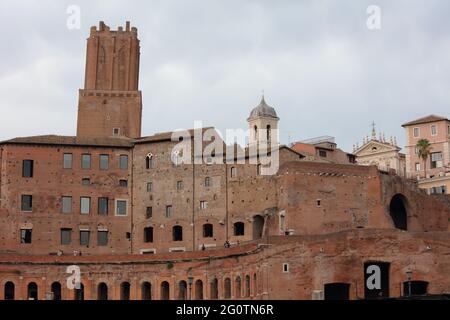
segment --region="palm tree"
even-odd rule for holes
[[[423,160],[424,164],[424,168],[425,178],[427,177],[426,172],[427,160],[430,155],[432,147],[430,143],[427,139],[420,139],[417,143],[416,145],[417,151],[419,158]]]

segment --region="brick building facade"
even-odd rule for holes
[[[404,295],[402,283],[411,280],[417,293],[425,287],[428,293],[450,292],[449,226],[450,200],[443,195],[429,196],[413,184],[392,173],[379,172],[376,167],[338,164],[311,161],[300,152],[277,144],[274,136],[267,132],[260,133],[258,126],[278,128],[278,119],[274,109],[263,100],[250,114],[251,143],[271,146],[271,156],[278,153],[280,167],[275,174],[264,175],[263,154],[251,154],[251,148],[244,149],[241,158],[231,152],[238,147],[232,146],[196,161],[194,150],[186,155],[192,163],[178,163],[174,151],[180,142],[171,131],[141,138],[141,95],[138,89],[139,43],[136,30],[128,25],[113,32],[101,22],[99,30],[93,27],[88,42],[85,89],[80,91],[77,136],[44,136],[17,138],[0,142],[0,299],[264,299],[374,298],[373,294],[364,290],[364,269],[367,262],[381,265],[385,284],[377,293],[380,297]],[[80,267],[82,285],[77,289],[67,288],[67,266]],[[182,142],[195,143],[192,135],[183,137]],[[412,279],[405,278],[405,271],[412,271]],[[220,156],[231,159],[235,161],[216,160]],[[202,142],[199,149],[205,150],[209,147]]]

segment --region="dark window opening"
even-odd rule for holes
[[[141,292],[142,300],[150,300],[152,299],[151,290],[151,283],[149,282],[143,282],[141,286]]]
[[[247,275],[245,277],[245,297],[250,297],[251,291],[251,282],[250,277],[251,276]]]
[[[101,282],[100,284],[99,282],[98,288],[97,299],[100,300],[108,300],[108,289],[107,285],[103,282]]]
[[[68,228],[62,228],[61,231],[61,245],[70,245],[71,243],[71,239],[72,229]]]
[[[123,179],[119,180],[119,186],[122,187],[127,187],[128,185],[128,181]]]
[[[327,152],[324,150],[319,150],[319,156],[322,157],[327,157]]]
[[[108,215],[108,198],[106,197],[101,197],[99,198],[98,199],[98,214],[101,215]]]
[[[14,300],[15,298],[15,286],[13,282],[9,281],[5,283],[4,288],[4,299],[7,300]]]
[[[234,235],[237,236],[243,236],[245,233],[245,224],[242,222],[238,222],[234,223]]]
[[[389,275],[390,263],[386,262],[364,262],[364,284],[365,282],[364,293],[365,299],[372,299],[385,298],[389,297]]]
[[[224,283],[224,298],[227,299],[231,299],[231,279],[229,278],[225,278]]]
[[[261,215],[257,215],[253,217],[253,240],[254,240],[262,238],[264,226],[264,219]]]
[[[186,281],[182,280],[183,281],[180,281],[178,286],[179,288],[178,296],[178,300],[187,300],[187,285]]]
[[[203,236],[204,238],[213,237],[213,225],[211,224],[204,224],[203,227]]]
[[[34,282],[32,282],[28,284],[27,289],[27,299],[30,300],[38,300],[38,287],[36,283]]]
[[[210,283],[210,299],[218,300],[218,281],[215,277]]]
[[[61,300],[61,284],[58,282],[53,282],[51,286],[51,291],[53,295],[53,300]]]
[[[89,186],[91,183],[89,178],[83,178],[82,181],[82,185],[85,186]]]
[[[346,283],[329,283],[324,285],[324,296],[325,300],[349,300],[349,298],[350,284]]]
[[[22,195],[21,198],[21,211],[30,212],[32,211],[32,195]]]
[[[84,285],[81,283],[79,283],[79,288],[75,288],[74,296],[74,300],[76,300],[80,301],[84,300]]]
[[[148,219],[152,217],[152,207],[146,207],[146,218]]]
[[[409,296],[426,295],[428,292],[428,284],[430,284],[426,281],[421,281],[418,280],[414,281],[409,281],[403,282],[403,292],[404,296]]]
[[[153,241],[153,227],[147,227],[145,228],[144,229],[144,242],[147,243],[152,243]]]
[[[172,230],[173,240],[174,241],[182,241],[183,239],[183,231],[181,226],[174,226]]]
[[[31,244],[32,240],[32,229],[21,229],[21,243],[24,244]]]
[[[200,280],[196,280],[195,285],[195,300],[202,300],[204,299],[203,294],[203,281],[199,279]]]
[[[89,246],[90,238],[90,231],[86,230],[81,230],[80,233],[80,245],[85,246]]]
[[[34,161],[32,160],[23,160],[22,175],[24,177],[30,178],[33,177]]]
[[[120,291],[120,300],[130,300],[130,283],[128,282],[124,282],[121,284]]]
[[[98,246],[106,246],[108,243],[108,231],[98,231],[97,236],[97,242]]]
[[[169,300],[170,298],[170,287],[168,282],[167,281],[163,281],[161,284],[161,290],[160,294],[161,300]]]
[[[241,278],[238,276],[235,281],[235,297],[236,299],[241,298]]]

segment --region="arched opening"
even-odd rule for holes
[[[254,140],[257,141],[258,139],[258,129],[256,125],[254,127]]]
[[[27,291],[27,296],[28,300],[38,300],[38,285],[34,282],[32,282],[28,284]]]
[[[267,125],[266,130],[266,137],[267,141],[270,141],[271,137],[271,126],[269,125]]]
[[[257,296],[257,277],[256,272],[253,276],[253,296]]]
[[[179,282],[178,289],[178,300],[187,300],[187,285],[186,281],[183,280]]]
[[[58,282],[53,282],[51,285],[51,291],[53,294],[53,300],[61,300],[61,284]]]
[[[237,236],[243,236],[245,233],[245,224],[242,222],[238,222],[234,223],[234,235]]]
[[[149,282],[143,282],[141,286],[141,294],[142,300],[150,300],[152,299],[151,290],[151,283]]]
[[[390,215],[393,221],[395,228],[402,230],[407,230],[407,216],[406,203],[406,199],[403,195],[399,194],[395,194],[391,200],[389,208],[390,212]]]
[[[146,160],[146,169],[150,169],[154,167],[154,161],[153,156],[150,152],[148,155],[147,153]]]
[[[251,276],[247,275],[245,277],[245,297],[250,297],[251,289],[251,282],[250,277]]]
[[[209,223],[203,225],[203,236],[204,238],[213,237],[213,225]]]
[[[74,295],[74,300],[76,300],[80,301],[84,300],[84,287],[83,283],[80,283],[79,286],[79,288],[75,288]]]
[[[173,241],[182,241],[183,239],[183,228],[181,226],[177,225],[173,227],[172,231]]]
[[[253,240],[256,240],[262,238],[264,225],[264,218],[260,215],[255,215],[253,218]]]
[[[169,300],[170,298],[170,290],[169,283],[167,281],[163,281],[161,284],[161,289],[160,296],[161,300]]]
[[[403,282],[403,290],[404,296],[424,295],[428,293],[428,284],[430,284],[426,281],[414,280],[416,281],[409,281]]]
[[[199,279],[195,281],[195,299],[198,300],[203,300],[203,281]]]
[[[324,285],[324,299],[327,300],[349,300],[349,298],[350,284],[346,283],[329,283]]]
[[[240,276],[237,276],[235,282],[235,298],[241,298],[241,280]]]
[[[218,281],[215,277],[210,283],[210,299],[214,299],[214,300],[218,299]]]
[[[122,282],[120,288],[120,300],[130,300],[130,283],[128,282]]]
[[[4,299],[7,300],[14,300],[15,298],[15,286],[13,282],[9,281],[5,283],[4,288]]]
[[[98,284],[98,292],[97,299],[100,300],[108,300],[108,288],[106,284],[107,283],[102,282]]]
[[[231,299],[231,279],[229,278],[225,278],[224,283],[224,298],[227,299]]]

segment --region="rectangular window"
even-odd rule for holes
[[[147,243],[152,243],[153,241],[153,227],[147,227],[145,228],[144,229],[144,242]]]
[[[128,185],[128,184],[127,180],[125,180],[121,179],[123,180],[119,180],[119,186],[122,187],[127,187]]]
[[[148,182],[147,185],[147,192],[152,192],[153,190],[153,186],[152,182]]]
[[[91,155],[89,154],[83,154],[82,157],[82,161],[81,165],[82,169],[90,169],[91,167]]]
[[[205,179],[204,183],[205,187],[210,187],[211,185],[211,178],[209,177],[205,177]]]
[[[319,156],[322,157],[327,157],[327,152],[324,150],[319,150]]]
[[[64,153],[63,158],[63,168],[66,169],[71,169],[72,167],[73,157],[72,153]]]
[[[434,152],[436,153],[431,153],[431,158],[430,156],[431,164],[431,168],[441,168],[443,165],[443,156],[442,152]]]
[[[117,200],[116,203],[116,215],[121,216],[126,216],[127,214],[127,201],[125,200]]]
[[[166,208],[165,215],[168,219],[169,218],[172,216],[172,205],[167,205]]]
[[[119,166],[121,170],[127,170],[128,168],[128,155],[120,155]]]
[[[147,207],[146,210],[146,217],[147,219],[152,217],[152,207]]]
[[[80,233],[80,245],[87,246],[89,245],[90,239],[90,231],[88,230],[81,230]]]
[[[71,243],[71,239],[72,229],[66,228],[62,228],[61,231],[61,245],[70,245]]]
[[[177,181],[177,190],[182,190],[183,188],[183,181]]]
[[[32,211],[32,195],[22,195],[21,198],[21,211],[30,212]]]
[[[421,170],[421,168],[420,163],[415,163],[415,171],[417,172]]]
[[[80,213],[83,214],[89,214],[90,212],[90,206],[91,198],[89,197],[81,197],[80,200]]]
[[[71,213],[72,211],[72,197],[70,196],[63,196],[62,199],[62,213]]]
[[[100,170],[107,170],[109,167],[109,155],[102,154],[99,158],[99,166]]]
[[[437,129],[436,125],[431,125],[431,135],[433,136],[437,135]]]
[[[82,185],[85,186],[89,186],[91,183],[89,178],[83,178],[82,181]]]
[[[33,171],[34,161],[32,160],[23,160],[22,175],[24,177],[30,178],[33,177]]]
[[[231,167],[230,172],[231,178],[235,178],[237,174],[237,170],[236,167]]]
[[[101,197],[99,198],[98,199],[98,214],[101,215],[108,215],[108,198],[106,197]]]
[[[118,136],[120,133],[120,129],[118,128],[113,128],[113,134],[114,136]]]
[[[200,209],[207,209],[208,205],[207,201],[200,201]]]
[[[32,229],[21,229],[21,243],[24,244],[30,244],[32,241]]]
[[[102,230],[98,230],[97,235],[97,245],[100,246],[106,246],[108,243],[108,231]]]
[[[414,128],[413,130],[413,134],[415,138],[419,137],[420,133],[420,129],[418,128]]]

